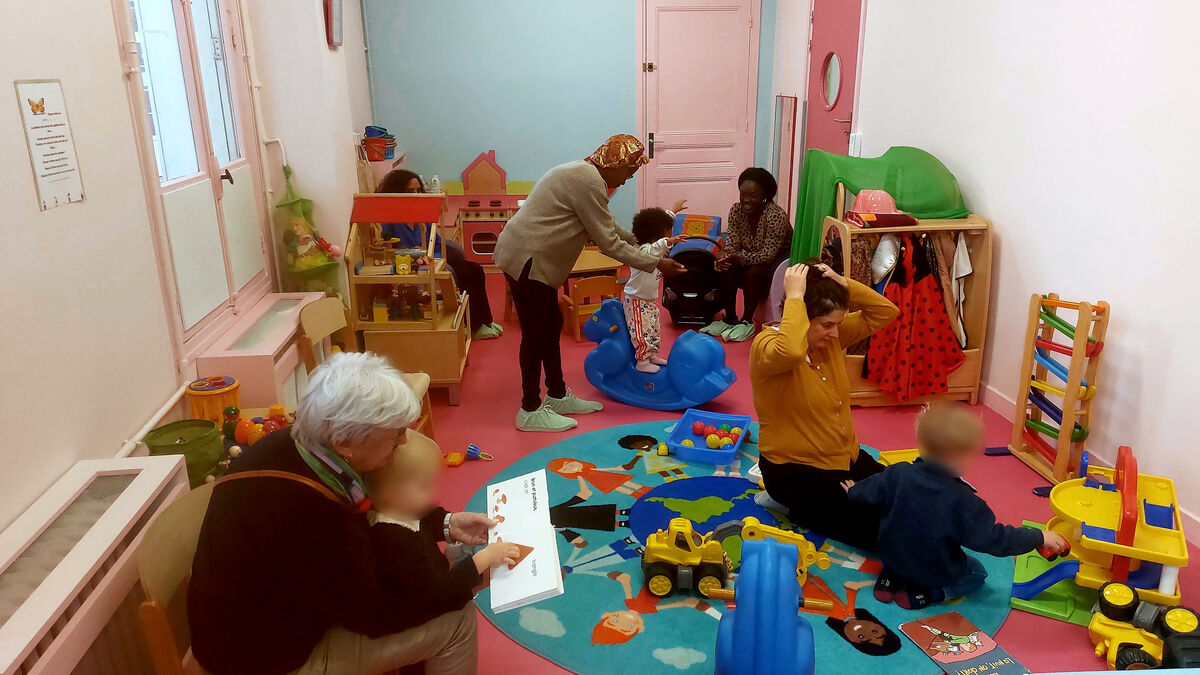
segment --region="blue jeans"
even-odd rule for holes
[[[950,583],[943,587],[945,601],[964,597],[979,588],[984,584],[987,574],[982,564],[972,556],[966,555],[969,570],[964,576],[955,581]]]

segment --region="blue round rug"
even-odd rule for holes
[[[560,535],[558,542],[565,591],[562,595],[501,614],[492,614],[488,589],[481,592],[476,602],[485,616],[499,629],[520,644],[571,671],[588,674],[622,672],[713,673],[717,625],[725,606],[682,591],[661,600],[644,590],[640,564],[641,544],[649,534],[665,526],[670,518],[683,516],[696,523],[695,531],[705,533],[726,522],[752,516],[766,524],[792,528],[784,515],[768,511],[753,503],[758,486],[742,477],[755,461],[758,449],[751,443],[735,465],[723,467],[689,463],[655,454],[656,442],[666,439],[674,421],[627,424],[568,438],[522,457],[497,475],[489,484],[542,468],[547,469],[551,518]],[[808,536],[834,562],[828,570],[811,569],[804,596],[829,599],[848,620],[876,620],[894,633],[899,649],[885,656],[873,656],[843,638],[842,620],[804,612],[814,629],[817,672],[825,674],[876,672],[937,673],[941,669],[898,631],[901,623],[956,610],[987,634],[994,634],[1008,614],[1014,561],[975,553],[989,573],[985,587],[960,603],[910,611],[876,601],[871,592],[879,562],[844,544],[816,536]],[[484,511],[484,488],[470,499],[467,510]],[[725,541],[732,561],[737,565],[740,548],[735,539]],[[757,438],[757,429],[752,425],[750,438]]]

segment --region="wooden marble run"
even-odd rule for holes
[[[1046,527],[1064,536],[1072,546],[1067,556],[1044,574],[1043,582],[1054,583],[1070,577],[1081,587],[1096,589],[1113,580],[1135,587],[1142,599],[1159,605],[1176,606],[1180,603],[1179,571],[1188,564],[1188,552],[1173,481],[1168,478],[1138,473],[1136,460],[1130,447],[1121,446],[1114,469],[1088,466],[1086,453],[1082,458],[1080,476],[1060,483],[1052,489],[1049,500],[1054,515]],[[1040,592],[1036,578],[1029,588],[1014,588],[1014,596]]]
[[[1107,303],[1067,302],[1052,293],[1047,295],[1035,294],[1031,296],[1025,351],[1020,373],[1021,382],[1017,398],[1021,406],[1015,419],[1009,449],[1052,483],[1065,480],[1078,470],[1089,433],[1091,403],[1098,390],[1097,378],[1110,311]],[[1059,310],[1073,311],[1077,315],[1073,324],[1059,315]],[[1070,340],[1070,344],[1055,341],[1056,333]],[[1069,362],[1065,364],[1053,355],[1060,354],[1069,357]]]

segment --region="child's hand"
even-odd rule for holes
[[[687,199],[678,199],[673,205],[671,211],[674,213],[679,213],[687,209]]]
[[[855,486],[855,481],[847,479],[849,480],[842,481],[840,484],[844,491],[849,492],[851,488]]]
[[[1043,545],[1041,548],[1055,554],[1061,553],[1069,548],[1067,540],[1060,534],[1051,530],[1043,530]]]
[[[473,558],[477,571],[481,574],[493,567],[501,565],[515,565],[517,559],[520,555],[520,550],[516,544],[507,542],[496,542],[475,553]]]
[[[683,241],[686,241],[688,237],[685,235],[680,235],[678,236],[672,236],[667,239],[668,246],[673,246]]]

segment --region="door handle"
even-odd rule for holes
[[[834,122],[845,123],[850,123],[852,122],[852,118],[842,119],[837,118],[833,118]]]
[[[648,135],[648,158],[653,160],[654,154],[654,133],[650,132]]]
[[[234,181],[230,171],[227,167],[220,177],[223,181],[224,180],[228,181],[230,185],[234,185]]]

